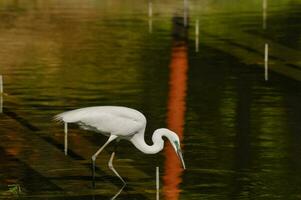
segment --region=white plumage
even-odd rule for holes
[[[144,153],[149,154],[153,154],[162,150],[164,146],[164,141],[161,137],[167,137],[169,141],[170,141],[181,161],[185,170],[185,166],[181,151],[180,142],[179,138],[177,134],[168,129],[164,128],[158,129],[154,132],[152,138],[153,142],[152,146],[147,144],[144,139],[144,135],[146,124],[146,118],[142,113],[134,109],[117,106],[99,106],[95,107],[87,107],[65,112],[55,116],[56,120],[65,122],[65,151],[67,154],[67,123],[76,123],[83,129],[97,132],[109,137],[108,141],[92,156],[93,172],[93,179],[94,181],[95,167],[95,160],[99,153],[111,142],[116,139],[125,139],[130,141],[138,149]],[[108,164],[113,172],[125,183],[124,181],[114,168],[112,163],[115,153],[114,151]]]
[[[129,137],[139,130],[144,129],[146,124],[146,119],[143,114],[136,110],[129,108],[125,107],[109,106],[100,106],[96,107],[92,107],[82,108],[70,111],[65,112],[58,115],[54,118],[63,121],[67,123],[76,123],[80,125],[80,127],[86,130],[90,130],[98,132],[108,136],[112,134],[119,136],[125,136]]]

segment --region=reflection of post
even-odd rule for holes
[[[152,14],[153,16],[152,11],[153,13],[152,8],[152,1],[150,0],[148,6],[148,14],[149,20],[148,18],[149,26],[149,33],[152,33]]]
[[[182,142],[183,136],[184,122],[186,106],[185,102],[186,94],[186,85],[188,64],[187,53],[187,46],[186,42],[182,41],[175,41],[175,42],[172,48],[172,56],[170,66],[170,78],[169,83],[170,85],[168,101],[168,109],[167,120],[168,128],[176,132],[179,136]],[[183,170],[180,162],[171,145],[170,144],[166,146],[165,152],[166,158],[165,162],[164,183],[163,191],[166,198],[165,199],[171,200],[175,200],[179,198],[180,192],[179,185],[181,182],[181,175]]]
[[[188,18],[187,20],[188,16],[188,0],[184,0],[183,4],[184,2],[184,17],[183,15],[184,24],[185,28],[187,26]]]
[[[195,26],[195,51],[198,52],[199,50],[199,21],[197,18]]]
[[[266,29],[267,23],[266,25],[267,15],[267,0],[263,0],[263,29]]]

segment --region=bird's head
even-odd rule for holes
[[[178,156],[184,169],[186,168],[185,165],[182,153],[180,142],[180,140],[177,134],[174,132],[168,129],[163,128],[163,129],[160,130],[162,131],[164,136],[167,137]]]

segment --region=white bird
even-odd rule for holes
[[[87,107],[64,112],[55,116],[56,120],[65,122],[65,152],[67,155],[67,123],[77,123],[82,129],[97,132],[109,137],[108,141],[92,156],[93,184],[95,180],[95,160],[100,153],[108,144],[114,140],[124,139],[130,141],[137,149],[146,154],[155,154],[161,151],[164,146],[164,141],[162,137],[166,137],[170,141],[180,160],[185,170],[185,166],[180,145],[180,140],[177,134],[170,130],[165,128],[161,128],[154,131],[152,138],[153,144],[149,145],[146,143],[144,137],[146,125],[146,118],[142,113],[134,109],[117,106],[99,106],[95,107]],[[113,152],[108,164],[110,169],[118,176],[123,183],[126,184],[123,179],[113,167],[113,159],[115,155],[115,152]]]

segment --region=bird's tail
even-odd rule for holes
[[[74,115],[72,111],[68,111],[61,113],[54,116],[53,119],[54,121],[59,122],[70,122],[74,121],[70,118],[74,117]]]
[[[85,113],[84,110],[80,109],[76,109],[76,110],[67,111],[59,114],[53,117],[54,121],[60,122],[64,122],[71,123],[78,122]]]
[[[63,118],[65,112],[63,113],[58,114],[53,117],[53,121],[58,122],[63,122],[64,120],[63,121],[64,116]]]

